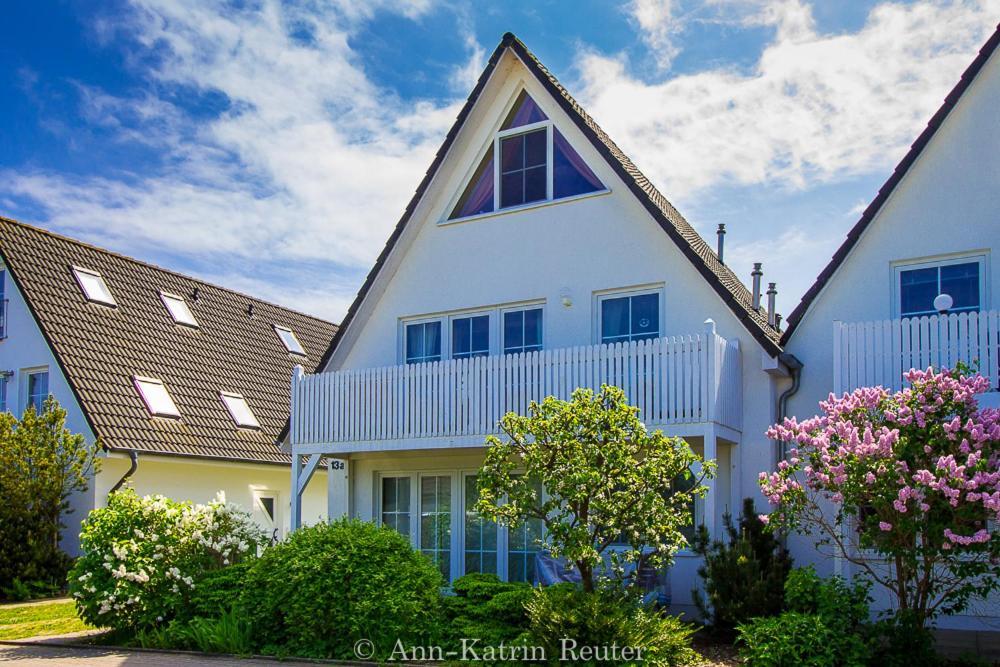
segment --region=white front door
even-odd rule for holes
[[[254,499],[253,514],[254,519],[266,533],[273,543],[281,539],[282,535],[282,525],[280,513],[279,495],[276,491],[264,490],[253,490]]]

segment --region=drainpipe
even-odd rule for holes
[[[138,465],[138,452],[135,450],[129,450],[130,463],[130,467],[112,488],[108,494],[109,497],[114,493],[136,472]]]
[[[792,385],[779,396],[777,404],[777,422],[782,423],[787,415],[787,405],[788,401],[798,390],[800,386],[800,379],[803,366],[802,362],[793,355],[788,353],[780,353],[779,359],[789,370],[792,380]],[[785,448],[784,443],[778,443],[777,452],[776,463],[775,467],[777,468],[777,463],[784,459],[785,455]]]

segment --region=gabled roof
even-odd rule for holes
[[[273,463],[289,463],[288,455],[281,453],[276,440],[288,419],[291,372],[297,363],[314,372],[325,347],[338,328],[334,324],[0,216],[0,254],[45,337],[93,431],[107,448],[169,455]],[[162,379],[181,414],[180,420],[152,418],[132,383],[134,375]],[[114,308],[87,301],[72,274],[73,265],[100,272],[118,305]],[[259,422],[260,430],[238,429],[220,397],[220,391],[242,393]],[[200,326],[195,329],[175,323],[160,297],[161,291],[183,296]],[[307,360],[288,353],[272,326],[285,326],[293,330],[308,354]]]
[[[505,51],[509,48],[556,101],[641,203],[766,351],[774,356],[781,351],[779,344],[781,333],[768,324],[766,312],[753,309],[751,292],[728,266],[721,262],[713,249],[694,229],[586,112],[559,82],[516,36],[507,32],[496,48],[426,173],[349,309],[319,366],[323,368],[329,360],[412,216],[413,212],[428,188]]]
[[[964,72],[956,85],[946,97],[942,105],[932,117],[923,131],[917,138],[852,229],[848,233],[847,237],[788,318],[788,325],[781,339],[781,345],[786,344],[816,298],[836,272],[892,194],[921,154],[982,68],[1000,44],[1000,23],[997,28],[980,50],[977,56]]]

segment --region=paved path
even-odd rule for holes
[[[202,664],[211,667],[257,667],[274,666],[291,667],[308,665],[315,667],[317,663],[236,658],[225,656],[212,656],[141,651],[136,652],[110,648],[78,648],[37,643],[29,645],[0,644],[0,664],[13,663],[27,667],[109,667],[141,666],[146,667],[194,667]]]

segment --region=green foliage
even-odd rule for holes
[[[18,578],[14,578],[9,587],[4,587],[2,590],[4,598],[10,601],[25,601],[45,598],[54,597],[61,591],[62,587],[54,581],[48,580],[34,580],[23,582]]]
[[[525,605],[532,597],[532,587],[525,583],[503,583],[495,574],[468,574],[455,580],[452,587],[453,595],[442,598],[445,621],[445,643],[459,651],[462,638],[479,639],[482,646],[498,646],[503,643],[508,645],[518,640],[528,628],[528,618]]]
[[[702,481],[714,474],[714,462],[706,462],[699,476],[692,475],[691,468],[702,461],[683,440],[665,437],[660,431],[648,432],[634,407],[629,406],[621,389],[604,385],[598,395],[587,389],[577,389],[569,402],[548,397],[541,403],[531,402],[528,417],[508,412],[499,424],[507,439],[489,436],[487,456],[478,476],[479,494],[478,511],[488,519],[514,525],[531,518],[542,521],[546,527],[543,548],[556,557],[564,557],[579,569],[585,590],[593,590],[595,572],[608,554],[614,574],[621,576],[627,564],[657,568],[669,565],[675,552],[687,542],[681,530],[693,522],[693,501],[708,492]],[[536,491],[539,481],[547,493],[542,498]]]
[[[704,583],[705,596],[698,590],[692,591],[694,601],[703,616],[716,630],[726,632],[733,630],[735,626],[756,617],[777,615],[782,611],[786,582],[793,561],[787,551],[759,519],[752,499],[746,498],[744,502],[742,515],[737,528],[728,512],[723,519],[727,540],[710,541],[706,527],[702,526],[696,535],[694,551],[705,559],[698,572]]]
[[[884,667],[935,667],[946,664],[962,664],[945,661],[936,653],[934,637],[930,629],[919,624],[911,614],[899,613],[893,616],[885,619],[875,625],[874,631],[878,638],[871,663]]]
[[[425,646],[435,639],[440,627],[440,590],[444,583],[438,570],[426,557],[414,550],[408,539],[391,529],[355,520],[343,519],[330,524],[322,524],[297,530],[285,541],[266,550],[248,571],[240,605],[252,628],[255,648],[263,652],[320,658],[355,659],[354,644],[361,639],[372,640],[378,658],[389,655],[398,637],[405,645]]]
[[[4,594],[33,595],[34,582],[39,582],[46,592],[63,587],[70,560],[59,547],[59,537],[65,515],[70,512],[69,495],[87,490],[91,474],[97,470],[99,443],[88,444],[82,435],[72,433],[65,428],[66,413],[51,396],[45,403],[42,414],[36,414],[34,407],[28,407],[19,422],[11,413],[0,413],[0,589]]]
[[[755,619],[737,626],[740,653],[746,663],[755,667],[791,667],[802,664],[817,667],[852,667],[868,664],[874,644],[872,628],[869,624],[869,584],[860,580],[849,586],[841,577],[820,579],[812,567],[793,569],[785,584],[785,612],[778,616]]]
[[[246,576],[256,560],[252,557],[224,568],[206,571],[195,581],[195,585],[190,595],[187,607],[182,611],[181,618],[215,618],[232,608],[234,604],[239,598],[246,584]]]
[[[645,606],[638,596],[629,591],[604,585],[591,592],[584,591],[572,584],[560,584],[536,590],[526,606],[530,620],[529,645],[543,647],[551,664],[559,664],[564,639],[572,639],[581,647],[631,647],[642,650],[641,664],[672,666],[692,664],[696,659],[696,654],[691,647],[691,637],[695,630],[675,617]],[[599,664],[639,664],[641,661],[619,661],[607,660]],[[596,661],[581,664],[598,664]]]
[[[190,600],[199,580],[208,572],[226,567],[253,555],[265,537],[245,510],[220,499],[204,505],[177,502],[160,496],[138,497],[131,488],[111,495],[107,507],[94,510],[85,522],[80,538],[84,554],[77,561],[70,574],[70,589],[82,618],[95,626],[135,630],[163,625],[178,617],[184,617],[190,608]]]

